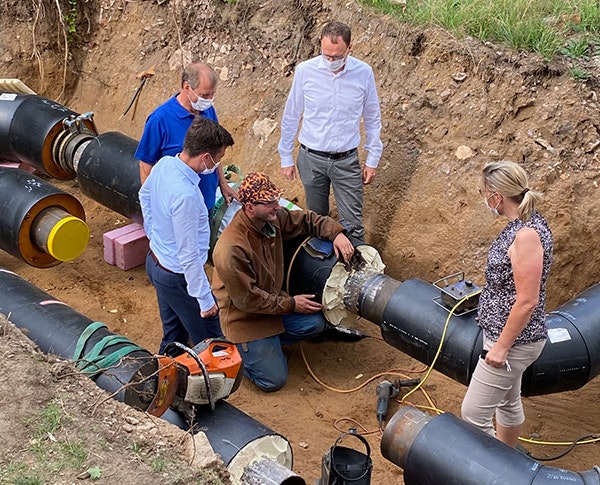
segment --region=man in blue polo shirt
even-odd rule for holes
[[[181,91],[154,110],[147,119],[135,156],[140,162],[140,180],[142,185],[157,161],[166,156],[174,156],[182,151],[185,134],[197,115],[218,122],[217,115],[213,105],[213,101],[218,77],[213,68],[203,62],[197,62],[189,65],[183,70]],[[212,173],[200,175],[200,181],[199,186],[203,196],[205,204],[210,214],[215,204],[217,186],[221,191],[227,202],[237,197],[236,192],[229,186],[221,168],[217,167]]]

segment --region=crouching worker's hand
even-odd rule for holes
[[[351,258],[354,252],[354,247],[350,241],[343,233],[339,233],[333,241],[334,251],[337,257],[347,263]]]
[[[294,312],[304,314],[308,314],[315,313],[321,310],[322,305],[314,300],[315,295],[305,294],[300,295],[296,295],[293,297],[295,301],[295,305]]]

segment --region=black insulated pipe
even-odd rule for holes
[[[292,450],[288,442],[283,436],[269,428],[227,402],[219,399],[212,413],[207,405],[199,407],[193,424],[205,433],[215,452],[223,459],[228,471],[238,483],[258,483],[262,485],[271,484],[305,484],[304,480],[292,472],[293,458]],[[179,413],[169,410],[161,417],[183,429],[188,429],[189,425]],[[244,475],[253,480],[260,476],[259,482],[241,480]],[[264,459],[268,460],[260,463],[254,462]]]
[[[139,162],[134,156],[138,141],[117,132],[109,132],[100,135],[85,144],[75,157],[74,164],[77,174],[77,179],[82,192],[92,199],[141,225],[142,217],[138,196],[140,187]]]
[[[0,213],[2,213],[2,224],[0,224],[0,248],[12,255],[23,260],[34,267],[45,268],[73,259],[81,254],[88,242],[89,230],[85,222],[85,213],[82,205],[75,197],[60,190],[38,177],[28,172],[15,168],[0,167]]]
[[[449,413],[445,413],[432,417],[416,408],[404,406],[390,420],[384,431],[381,442],[381,451],[383,456],[404,470],[403,480],[406,485],[471,485],[494,484],[527,485],[547,485],[561,483],[572,485],[600,485],[600,468],[597,466],[590,470],[582,472],[575,472],[543,465],[533,459]]]
[[[360,315],[368,319],[379,318],[376,322],[380,325],[383,338],[389,344],[423,363],[430,365],[435,358],[443,333],[445,323],[450,313],[435,303],[432,299],[439,295],[439,290],[429,283],[416,279],[411,279],[399,284],[387,276],[377,275],[364,281],[356,303]],[[435,364],[435,369],[463,384],[467,384],[475,367],[479,353],[482,348],[482,337],[481,330],[475,323],[473,314],[466,316],[453,316],[447,330],[442,350]],[[370,306],[368,301],[376,301],[378,305]]]
[[[0,97],[0,159],[16,162],[25,162],[55,179],[71,179],[76,177],[83,193],[101,204],[138,223],[143,223],[138,197],[140,187],[139,162],[134,156],[138,141],[116,131],[98,135],[90,112],[80,115],[57,103],[37,95],[2,93]]]
[[[434,301],[440,297],[440,287],[416,278],[400,282],[382,273],[368,269],[355,269],[350,272],[345,284],[344,306],[347,310],[380,326],[382,336],[387,343],[427,365],[431,365],[437,353],[447,320],[448,325],[443,345],[434,367],[438,371],[464,385],[468,385],[482,348],[482,332],[476,321],[476,312],[450,316],[450,311]],[[541,355],[524,373],[522,383],[523,396],[542,395],[579,389],[600,373],[600,300],[600,284],[590,288],[548,315],[549,338]],[[339,262],[333,253],[316,254],[304,241],[295,240],[287,243],[286,251],[289,268],[289,294],[312,293],[321,298],[333,267]]]
[[[261,483],[286,484],[305,484],[304,480],[292,472],[292,449],[285,438],[221,399],[213,412],[204,407],[197,415],[195,428],[204,431],[215,452],[221,456],[231,474],[241,477],[247,467],[252,470],[253,476],[264,476]],[[0,313],[9,316],[9,320],[23,331],[44,352],[72,360],[82,335],[94,322],[8,270],[0,268]],[[157,372],[157,361],[150,352],[141,348],[130,353],[107,371],[96,374],[93,379],[99,387],[114,395],[115,399],[144,411],[149,407],[156,393],[156,379],[150,377]],[[84,355],[105,337],[116,336],[103,326],[92,332],[82,349]],[[190,428],[189,423],[179,414],[168,408],[161,418],[186,430]],[[254,467],[253,463],[260,459],[273,461],[273,466],[265,469],[263,465]],[[116,352],[127,343],[112,345],[107,352]],[[289,468],[287,472],[281,469],[282,465]],[[267,479],[280,481],[268,482]]]
[[[81,116],[58,103],[41,96],[26,94],[0,93],[0,159],[15,162],[24,162],[35,167],[40,171],[54,178],[63,180],[75,178],[75,172],[68,159],[73,154],[80,143],[96,135],[96,129],[90,112]]]
[[[595,285],[550,314],[547,321],[549,337],[541,355],[523,374],[522,394],[526,396],[541,395],[578,389],[600,373],[600,315],[596,310],[600,304],[600,285]],[[381,319],[375,322],[381,326],[382,336],[386,342],[427,365],[432,363],[440,343],[444,326],[449,316],[449,312],[433,301],[439,296],[439,288],[422,280],[410,279],[397,286],[392,292],[387,290],[397,284],[393,281],[387,281],[381,277],[374,277],[367,280],[362,287],[358,305],[359,309],[368,309],[358,314],[370,320],[378,316],[371,310],[383,308]],[[482,348],[482,332],[476,321],[476,311],[463,316],[453,315],[450,319],[441,352],[435,364],[435,369],[461,383],[468,385]],[[361,304],[366,298],[376,301],[377,305]]]
[[[79,339],[93,321],[24,280],[12,272],[0,267],[0,313],[9,316],[10,321],[22,330],[44,353],[53,354],[72,361]],[[115,393],[115,399],[143,410],[147,409],[154,397],[156,384],[147,378],[157,370],[157,364],[152,354],[146,350],[140,349],[130,353],[116,365],[112,366],[109,372],[101,372],[92,377],[97,385],[111,394]],[[83,355],[87,354],[93,347],[105,337],[114,335],[105,326],[95,331],[87,340],[83,349]],[[103,350],[102,355],[115,352],[128,344],[120,343]],[[134,384],[144,381],[138,386]]]

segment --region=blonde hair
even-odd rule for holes
[[[503,196],[512,200],[519,204],[518,207],[519,219],[525,222],[529,220],[536,205],[542,198],[542,193],[530,190],[527,172],[518,164],[511,161],[488,162],[483,169],[481,182],[484,188],[491,192],[498,192]]]

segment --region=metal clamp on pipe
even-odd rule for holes
[[[25,162],[51,177],[62,180],[75,178],[75,169],[73,165],[74,153],[82,142],[92,140],[98,133],[92,118],[92,113],[78,114],[56,102],[41,96],[26,94],[13,94],[8,96],[0,95],[0,159],[17,162]]]
[[[53,158],[60,166],[64,170],[75,175],[77,170],[76,163],[76,154],[90,141],[97,136],[97,132],[92,112],[79,115],[74,114],[62,120],[63,130],[57,136],[53,144]]]

